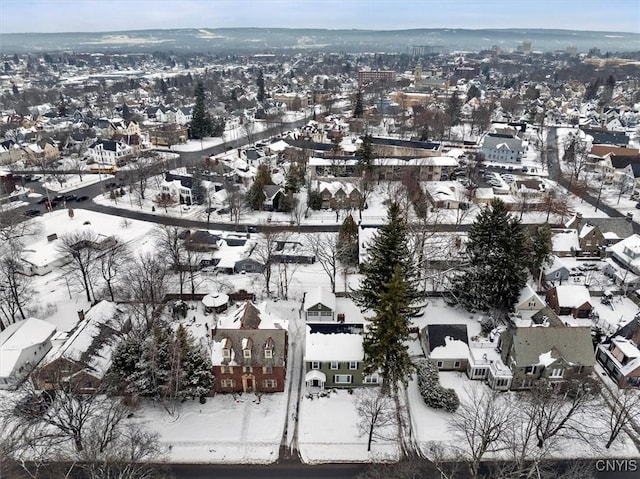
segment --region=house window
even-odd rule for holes
[[[496,387],[506,387],[508,384],[508,379],[497,379],[496,383]]]
[[[224,388],[231,388],[235,387],[235,380],[231,379],[222,379],[221,382],[221,387]]]
[[[443,366],[443,361],[437,361],[437,366],[438,368],[442,368]]]
[[[330,361],[330,368],[331,370],[335,370],[339,369],[339,362],[332,361],[331,363]]]
[[[311,364],[311,369],[316,370],[320,369],[320,362],[316,361],[312,361]]]
[[[229,366],[221,366],[221,374],[233,374],[233,367]]]
[[[536,366],[527,366],[524,371],[526,375],[527,374],[531,374],[529,375],[535,374],[536,370]]]
[[[249,349],[244,349],[243,352],[243,357],[246,359],[250,359],[251,357],[251,350]]]
[[[331,311],[322,311],[320,314],[320,316],[327,317],[331,317],[333,316],[333,312]]]
[[[262,383],[264,388],[276,388],[277,386],[277,381],[274,379],[266,379],[262,381]]]
[[[454,368],[459,368],[460,366],[460,361],[455,361],[454,364]]]
[[[263,374],[271,374],[273,373],[273,369],[272,366],[264,366],[263,369]]]
[[[531,300],[530,302],[529,300],[528,306],[532,308],[536,306],[536,302],[535,300]]]
[[[357,370],[358,368],[358,362],[349,361],[349,369],[352,370]]]
[[[243,366],[243,372],[246,373],[252,373],[253,371],[252,366]]]
[[[230,359],[231,355],[230,353],[230,349],[225,348],[225,349],[222,350],[224,360],[225,359]]]
[[[352,375],[348,375],[344,374],[345,375],[334,375],[334,383],[337,384],[351,384],[352,382]]]
[[[271,349],[265,349],[264,353],[264,357],[267,359],[269,359],[273,358],[273,350]]]
[[[376,374],[372,374],[374,375],[368,375],[364,377],[364,383],[367,384],[378,384],[379,382],[379,376]]]
[[[556,368],[552,369],[550,374],[550,378],[562,378],[563,376],[564,370],[560,368]]]
[[[307,316],[309,317],[314,316],[318,316],[321,314],[317,311],[307,311]]]

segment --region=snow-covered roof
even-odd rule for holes
[[[552,242],[553,246],[552,248],[554,252],[571,252],[580,250],[580,245],[577,230],[571,229],[564,230],[553,230]]]
[[[364,359],[363,338],[362,334],[338,333],[311,333],[311,328],[307,327],[306,341],[305,346],[305,361],[319,361],[323,362],[332,361],[361,361]]]
[[[562,285],[556,287],[557,298],[558,300],[558,306],[566,308],[576,308],[586,303],[590,303],[591,299],[587,288],[581,285]]]
[[[320,303],[334,311],[336,310],[336,298],[335,294],[331,292],[329,288],[323,286],[319,286],[311,290],[306,293],[304,303],[304,309],[306,310]]]
[[[111,336],[119,328],[115,320],[118,310],[116,304],[108,301],[102,301],[90,309],[85,315],[84,320],[80,321],[69,339],[61,345],[50,350],[43,360],[43,364],[48,364],[61,357],[77,362],[85,361],[88,368],[101,375],[105,373],[111,364],[111,350],[114,345]],[[108,332],[103,338],[99,338],[104,332]]]
[[[430,356],[433,359],[452,359],[467,358],[469,354],[469,346],[464,342],[447,336],[445,339],[445,345],[436,347],[431,351]]]
[[[11,324],[0,333],[0,377],[6,377],[10,376],[23,350],[32,346],[43,343],[55,333],[56,327],[52,324],[36,318],[30,318]]]
[[[229,299],[229,296],[223,293],[216,293],[212,294],[207,294],[202,298],[202,302],[205,307],[214,308],[219,307],[223,305],[228,303]]]

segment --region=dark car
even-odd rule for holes
[[[63,195],[56,195],[53,199],[54,201],[59,202],[64,200],[65,198],[65,196]]]
[[[84,195],[76,197],[76,201],[79,202],[85,201],[89,199],[89,197]]]
[[[37,202],[38,204],[42,204],[46,202],[47,200],[47,198],[43,196],[43,197],[40,198]]]
[[[118,184],[115,182],[108,182],[106,183],[105,184],[105,188],[111,190],[109,189],[114,189],[118,187]]]
[[[31,217],[33,217],[41,215],[41,211],[36,209],[30,209],[23,212],[24,216]]]
[[[636,203],[635,208],[640,209],[640,202],[638,203]]]
[[[69,195],[65,195],[64,197],[64,200],[67,202],[76,200],[77,199],[77,195],[73,194]]]

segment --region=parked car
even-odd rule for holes
[[[638,203],[636,203],[635,208],[640,209],[640,202]]]
[[[23,212],[24,216],[31,217],[33,217],[41,215],[41,211],[36,209],[30,209]]]
[[[69,195],[65,195],[64,197],[64,200],[67,202],[76,200],[77,199],[77,195],[73,194]]]
[[[89,199],[89,197],[84,195],[76,197],[76,201],[79,202],[85,201]]]
[[[59,202],[65,200],[65,196],[63,195],[56,195],[53,199],[54,201]]]
[[[40,198],[37,202],[38,204],[42,204],[46,202],[47,200],[47,198],[43,196],[43,197]]]

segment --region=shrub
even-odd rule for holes
[[[442,387],[439,382],[439,376],[437,366],[431,361],[426,359],[422,359],[415,362],[417,370],[418,385],[421,395],[427,406],[437,409],[444,409],[449,412],[455,412],[460,404],[459,399],[455,391],[452,389]]]

